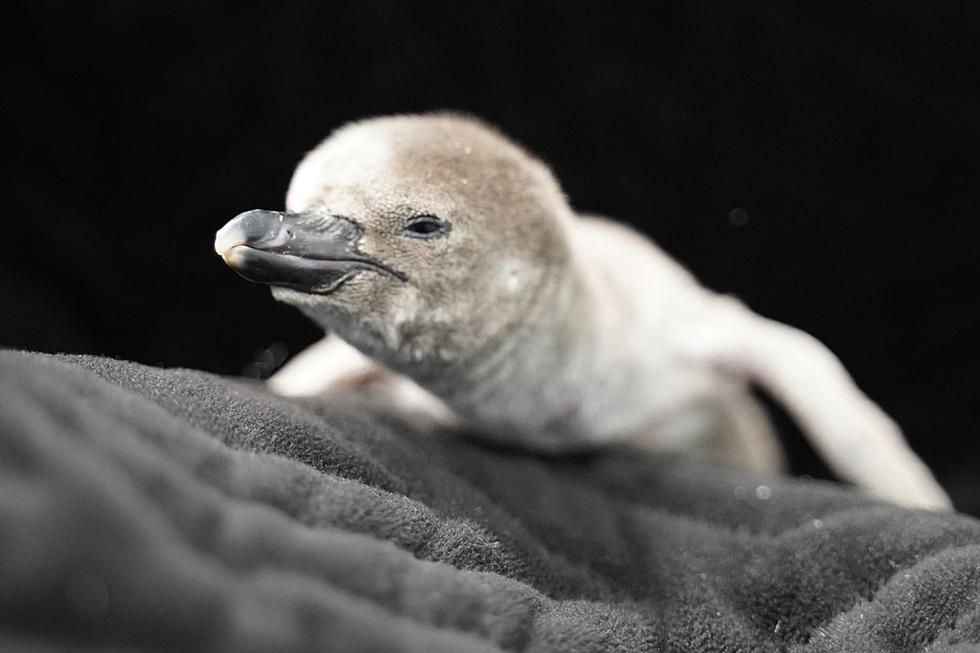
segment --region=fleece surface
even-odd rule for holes
[[[827,484],[764,477],[677,458],[635,458],[619,452],[559,461],[484,448],[461,438],[418,433],[377,407],[332,401],[286,401],[247,383],[188,370],[164,370],[104,359],[0,352],[0,650],[220,651],[973,651],[980,635],[980,523],[968,517],[901,510]]]

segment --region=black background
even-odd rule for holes
[[[214,230],[243,209],[280,207],[292,169],[303,152],[345,121],[376,114],[454,108],[488,118],[551,163],[575,207],[618,217],[646,231],[712,288],[737,294],[759,312],[811,331],[840,355],[863,388],[894,415],[963,509],[980,514],[976,333],[976,191],[980,161],[980,12],[973,3],[890,2],[651,3],[645,16],[607,4],[422,5],[414,3],[35,3],[4,19],[2,249],[0,255],[0,346],[106,354],[158,365],[187,366],[228,374],[241,374],[260,350],[280,341],[293,353],[319,336],[306,319],[224,268],[211,249]],[[826,471],[792,433],[788,438],[796,471],[819,475]]]

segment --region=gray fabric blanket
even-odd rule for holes
[[[457,435],[419,434],[376,405],[279,399],[255,385],[188,370],[165,370],[99,358],[0,352],[0,650],[44,651],[455,651],[973,651],[980,635],[980,523],[965,516],[904,511],[828,484],[766,477],[677,458],[642,458],[619,452],[553,461],[479,446]]]

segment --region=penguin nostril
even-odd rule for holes
[[[290,237],[290,239],[294,238],[294,234],[292,230],[290,229],[286,229],[286,233],[289,239]]]

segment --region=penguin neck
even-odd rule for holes
[[[412,374],[415,379],[463,415],[489,424],[506,415],[514,415],[518,424],[525,419],[518,405],[525,401],[532,412],[537,401],[535,394],[542,384],[553,384],[557,388],[578,375],[586,364],[594,336],[589,297],[586,285],[575,270],[562,268],[546,276],[522,306],[520,314],[491,333],[486,333],[478,345],[450,369],[434,370],[436,374],[420,376]]]

